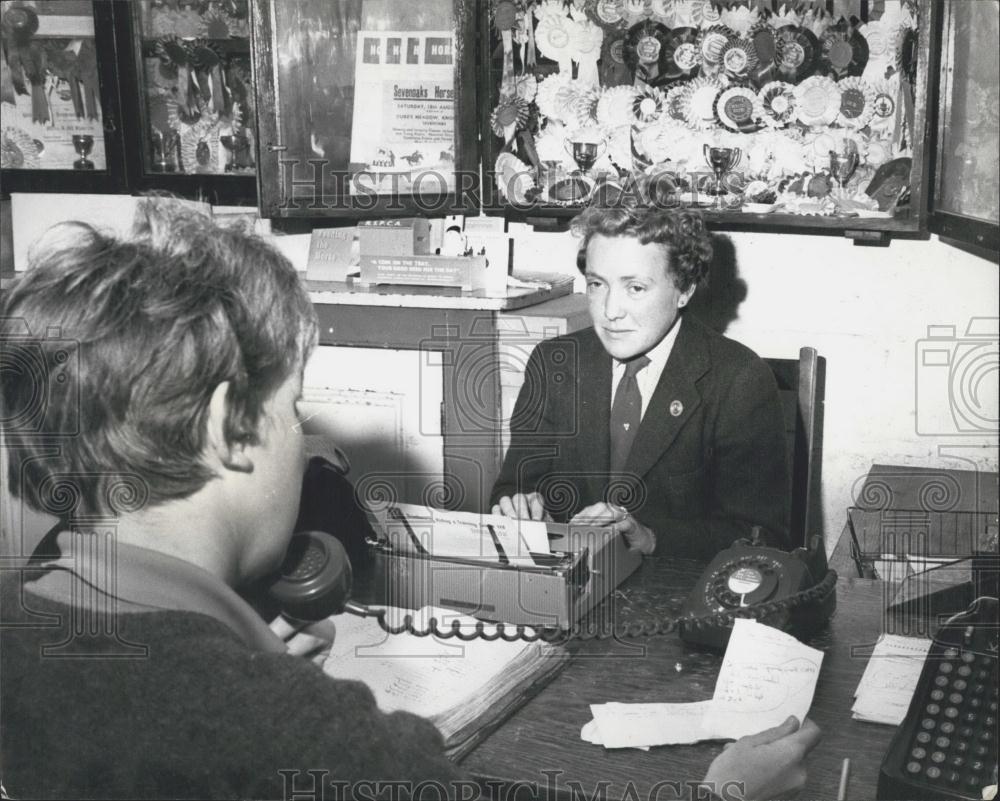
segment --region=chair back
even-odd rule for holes
[[[770,358],[764,359],[775,375],[784,412],[788,462],[791,468],[792,482],[790,533],[792,546],[807,546],[811,534],[822,534],[821,489],[822,442],[826,360],[818,355],[814,347],[801,347],[798,360]]]

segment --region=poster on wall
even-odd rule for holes
[[[41,3],[2,1],[0,5],[0,31],[3,53],[0,64],[3,74],[0,83],[0,168],[9,169],[105,170],[106,164],[92,3],[75,0]]]
[[[454,57],[454,31],[358,31],[358,37],[351,149],[352,194],[382,195],[447,193],[455,190],[454,157],[455,120]]]

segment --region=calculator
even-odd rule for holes
[[[995,598],[979,598],[964,612],[950,618],[934,636],[905,719],[896,732],[881,766],[877,791],[878,799],[962,799],[982,801],[984,788],[997,783],[998,657],[997,653],[998,607]]]

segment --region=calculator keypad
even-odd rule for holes
[[[905,761],[905,772],[914,781],[926,783],[957,794],[976,795],[982,786],[992,781],[997,752],[996,745],[998,694],[997,659],[954,647],[943,647],[935,642],[928,658],[936,664],[928,695],[908,749]]]

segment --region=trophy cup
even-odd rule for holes
[[[720,147],[713,147],[706,143],[703,148],[704,157],[715,175],[715,182],[714,193],[716,197],[715,208],[723,208],[722,196],[725,192],[722,180],[724,175],[739,164],[742,154],[740,148]]]
[[[72,135],[72,142],[75,150],[79,158],[73,162],[73,168],[79,170],[93,170],[95,166],[94,162],[86,158],[92,150],[94,143],[94,139],[92,135],[79,135]]]
[[[597,160],[603,153],[606,148],[606,142],[602,140],[595,141],[579,140],[573,140],[566,143],[567,150],[573,158],[579,169],[580,174],[586,174],[593,166]]]
[[[844,141],[843,149],[839,153],[833,150],[829,151],[831,173],[836,180],[843,194],[845,186],[859,165],[860,158],[857,145],[853,140],[848,139]]]
[[[165,135],[157,128],[153,128],[151,140],[153,154],[152,171],[157,172],[175,172],[177,167],[173,154],[179,139],[176,133],[172,132]]]
[[[223,147],[225,155],[224,160],[224,172],[231,172],[236,168],[235,157],[237,146],[237,136],[234,134],[225,134],[219,136],[219,140]]]

